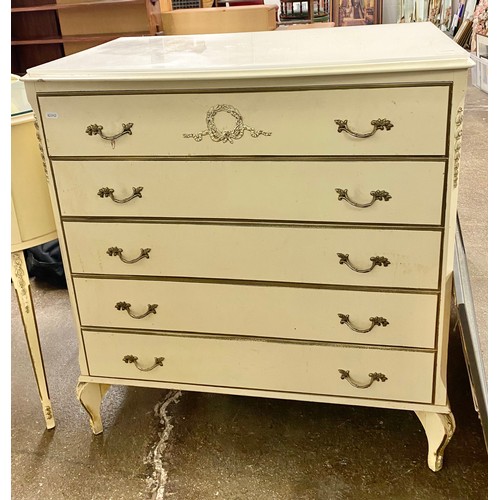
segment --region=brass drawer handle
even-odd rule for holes
[[[182,134],[184,138],[192,138],[197,142],[201,142],[204,136],[209,136],[211,140],[215,142],[232,143],[236,140],[241,139],[246,131],[250,132],[251,137],[256,138],[260,136],[271,136],[273,132],[266,132],[262,130],[257,130],[244,124],[243,118],[240,112],[233,106],[225,104],[219,104],[209,109],[206,115],[206,119],[207,129],[197,133]],[[223,112],[227,113],[235,119],[235,127],[231,130],[219,130],[215,123],[215,118],[217,114]]]
[[[116,247],[109,247],[106,253],[110,256],[119,256],[121,261],[127,264],[132,264],[137,262],[144,258],[149,259],[149,252],[152,250],[149,248],[143,249],[142,247],[140,250],[140,255],[134,259],[130,260],[125,259],[122,254],[123,253],[123,249]]]
[[[367,208],[373,205],[377,201],[389,201],[392,197],[387,191],[381,190],[371,191],[370,194],[372,196],[372,200],[370,202],[362,204],[353,201],[349,198],[347,189],[336,188],[335,191],[339,194],[338,199],[340,201],[345,200],[351,205],[358,208]]]
[[[115,198],[114,193],[114,189],[107,187],[100,188],[96,195],[102,198],[111,198],[112,201],[116,203],[126,203],[137,197],[138,198],[142,198],[142,193],[143,187],[139,186],[140,187],[132,187],[132,195],[126,198],[122,199]]]
[[[102,125],[93,124],[89,125],[86,129],[86,133],[91,136],[94,135],[99,135],[102,139],[106,140],[111,141],[111,145],[114,150],[116,139],[124,135],[132,135],[132,129],[133,123],[122,123],[122,131],[114,135],[110,136],[105,135],[102,131],[103,127]]]
[[[352,270],[359,273],[367,273],[373,270],[377,266],[381,266],[386,267],[390,265],[390,261],[386,257],[382,256],[376,256],[369,258],[372,264],[369,268],[363,269],[359,269],[352,265],[349,259],[349,254],[336,253],[340,259],[338,264],[345,264]]]
[[[150,314],[156,314],[156,309],[158,306],[158,304],[148,304],[148,307],[146,312],[140,315],[136,315],[134,314],[130,311],[131,305],[131,304],[123,301],[121,302],[117,302],[115,306],[116,309],[120,311],[122,310],[126,310],[130,317],[134,318],[135,319],[141,319],[149,315]]]
[[[342,380],[346,379],[352,386],[360,389],[364,389],[368,388],[376,381],[384,382],[389,379],[383,374],[375,372],[373,373],[369,373],[370,380],[367,384],[362,384],[355,381],[351,378],[349,370],[338,369],[338,370],[341,375]]]
[[[338,313],[340,320],[340,325],[345,324],[353,331],[359,333],[368,333],[376,326],[380,326],[385,327],[390,324],[385,318],[381,317],[370,317],[369,320],[372,323],[370,327],[366,329],[359,329],[354,326],[350,321],[349,315],[341,314],[343,313]]]
[[[373,127],[373,131],[366,133],[358,133],[351,130],[347,124],[348,120],[335,120],[335,122],[338,126],[338,133],[345,132],[354,137],[359,138],[367,138],[373,136],[377,130],[385,130],[389,131],[394,125],[388,119],[384,119],[371,120],[371,124]]]
[[[142,368],[138,363],[138,357],[133,355],[127,355],[122,359],[126,363],[133,363],[136,367],[138,370],[146,372],[152,370],[158,366],[163,366],[164,357],[154,357],[155,361],[153,365],[149,367],[145,368]]]

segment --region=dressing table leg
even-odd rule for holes
[[[32,298],[29,277],[23,251],[11,252],[11,277],[16,292],[31,360],[37,384],[47,429],[51,429],[55,427],[55,422],[53,414],[45,372],[34,308]]]
[[[102,384],[86,382],[80,382],[77,386],[77,397],[80,402],[90,417],[90,425],[94,434],[99,434],[103,432],[103,428],[101,419],[100,410],[101,403],[103,398],[110,386],[106,384]]]
[[[456,427],[454,418],[452,413],[438,413],[415,411],[416,414],[423,426],[427,437],[429,449],[428,454],[428,465],[431,470],[435,472],[441,470],[443,463],[444,450],[450,441]]]

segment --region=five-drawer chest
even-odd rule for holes
[[[428,464],[433,471],[441,468],[444,449],[456,427],[447,399],[446,376],[455,222],[463,109],[469,59],[467,53],[430,23],[231,34],[119,39],[29,70],[24,82],[38,121],[40,146],[45,162],[79,341],[81,374],[76,394],[89,414],[94,433],[101,433],[100,402],[110,384],[119,384],[413,410],[420,417],[429,442]]]

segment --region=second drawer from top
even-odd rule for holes
[[[355,161],[322,162],[314,161],[297,162],[265,161],[112,161],[54,161],[53,166],[62,216],[99,216],[269,220],[437,225],[441,224],[445,162]]]

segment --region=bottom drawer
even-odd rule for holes
[[[194,336],[118,333],[83,331],[84,343],[91,376],[155,381],[234,388],[236,394],[238,388],[254,389],[298,393],[431,403],[432,395],[434,353],[405,350],[364,348],[303,343],[266,341],[233,337],[224,339],[205,336]],[[373,380],[369,374],[382,373],[387,380]],[[349,377],[343,379],[339,370],[349,371]],[[351,386],[350,380],[361,386],[371,384],[365,388]],[[155,365],[155,358],[163,358],[160,365]],[[123,361],[126,356],[131,362]]]

